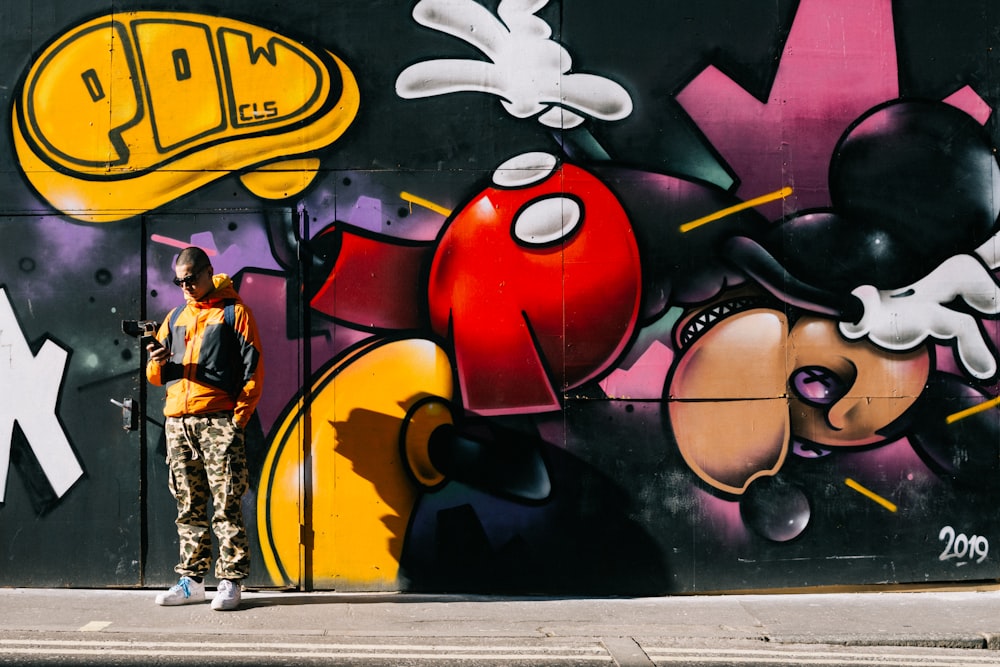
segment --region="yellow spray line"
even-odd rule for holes
[[[872,491],[863,486],[851,478],[845,478],[845,484],[849,487],[867,497],[885,508],[891,512],[896,512],[898,508],[895,504]]]
[[[987,410],[1000,404],[1000,396],[997,397],[980,404],[952,414],[946,418],[946,423],[951,424],[962,419]]]
[[[405,201],[420,206],[437,213],[447,218],[451,214],[451,210],[434,203],[424,198],[412,194],[405,191],[400,193],[400,197]]]
[[[682,224],[679,228],[682,233],[685,233],[710,222],[720,219],[737,212],[790,196],[794,190],[790,187],[785,187],[779,190],[741,203],[718,211],[707,216]]]

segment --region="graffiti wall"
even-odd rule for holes
[[[174,579],[177,540],[164,460],[163,391],[145,383],[137,331],[183,301],[172,268],[180,248],[199,245],[234,283],[260,323],[266,369],[264,396],[248,431],[252,489],[243,500],[253,544],[252,586],[314,589],[656,594],[810,586],[994,580],[1000,576],[999,240],[1000,170],[996,157],[1000,7],[990,1],[838,0],[561,1],[551,0],[352,0],[292,3],[177,0],[167,7],[132,2],[36,1],[1,5],[0,133],[0,586],[160,586]]]

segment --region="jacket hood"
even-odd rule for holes
[[[215,289],[210,292],[201,300],[194,300],[188,294],[184,294],[188,304],[197,307],[212,307],[222,301],[230,299],[240,300],[239,294],[237,293],[230,277],[226,273],[213,274],[213,282]]]

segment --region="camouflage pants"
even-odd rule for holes
[[[248,489],[248,475],[244,433],[232,423],[230,412],[166,418],[165,427],[170,490],[177,503],[176,523],[179,540],[180,560],[174,571],[183,576],[205,576],[210,569],[212,556],[211,529],[219,542],[219,555],[215,569],[216,578],[240,580],[249,575],[249,544],[242,511],[241,498]],[[214,511],[209,515],[209,500]]]

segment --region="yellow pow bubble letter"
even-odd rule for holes
[[[203,15],[172,12],[130,12],[94,19],[68,30],[38,56],[15,97],[12,120],[14,142],[21,169],[39,194],[62,213],[84,221],[113,221],[144,213],[231,173],[241,172],[244,185],[258,196],[275,199],[296,195],[310,183],[320,163],[311,153],[331,145],[355,119],[359,104],[358,86],[351,71],[339,58],[324,50],[312,50],[285,36],[245,22]]]

